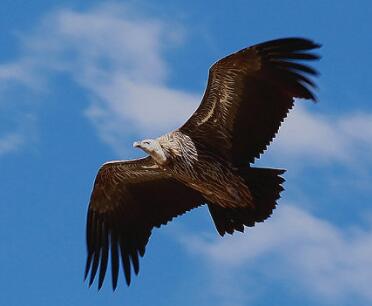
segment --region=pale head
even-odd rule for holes
[[[165,153],[161,145],[157,139],[146,139],[141,141],[137,141],[133,143],[133,147],[139,148],[151,155],[158,164],[163,165],[167,163],[167,158]]]

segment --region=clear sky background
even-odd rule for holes
[[[161,1],[39,1],[2,0],[0,12],[0,258],[0,304],[8,306],[161,305],[271,306],[276,305],[372,305],[372,105],[371,56],[372,1]],[[272,218],[243,234],[219,238],[205,207],[183,216],[160,230],[154,231],[141,264],[140,276],[127,289],[121,276],[118,289],[114,294],[108,281],[100,292],[82,282],[85,260],[85,217],[92,184],[99,166],[107,160],[139,157],[143,153],[132,148],[132,141],[159,135],[180,125],[198,105],[206,83],[208,67],[216,60],[243,47],[266,40],[286,36],[304,36],[323,44],[321,62],[314,64],[321,73],[317,105],[300,100],[271,147],[258,164],[287,169],[285,191]]]

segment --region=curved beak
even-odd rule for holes
[[[136,147],[140,147],[140,142],[137,141],[133,143],[133,147],[136,148]]]

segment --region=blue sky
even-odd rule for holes
[[[372,40],[370,36],[372,5],[371,1],[359,1],[357,5],[347,1],[205,1],[164,1],[155,3],[148,1],[109,2],[85,1],[11,1],[5,0],[0,11],[0,165],[1,187],[0,223],[1,305],[214,305],[220,306],[231,305],[366,305],[372,303],[372,210],[371,206],[372,186],[372,117],[370,72]],[[323,44],[321,62],[314,64],[321,73],[319,80],[319,103],[314,105],[300,100],[267,153],[257,164],[287,169],[285,191],[272,218],[243,234],[220,238],[215,231],[206,209],[202,208],[185,215],[160,230],[154,231],[141,266],[140,276],[127,289],[121,279],[118,290],[114,294],[108,281],[99,293],[82,282],[85,259],[85,215],[93,181],[99,166],[107,160],[135,158],[142,154],[130,146],[134,140],[155,136],[177,127],[187,118],[199,103],[206,81],[209,65],[223,56],[251,44],[283,36],[305,36]]]

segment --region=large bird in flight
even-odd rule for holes
[[[244,226],[254,226],[256,222],[262,222],[271,215],[282,188],[284,170],[251,167],[251,165],[266,149],[275,136],[281,124],[294,104],[294,98],[316,100],[311,90],[316,87],[309,77],[317,75],[316,70],[300,62],[307,60],[314,60],[320,58],[309,51],[321,46],[309,40],[300,38],[286,38],[269,41],[243,49],[218,61],[210,68],[208,83],[201,104],[183,126],[156,139],[143,140],[132,144],[148,153],[147,157],[135,160],[107,162],[101,167],[97,175],[90,201],[87,219],[87,245],[88,253],[85,278],[90,274],[89,285],[93,282],[98,271],[98,289],[102,286],[110,257],[113,290],[117,287],[119,268],[121,264],[128,286],[131,280],[131,269],[137,275],[139,271],[139,260],[144,254],[152,229],[164,225],[173,218],[206,203],[219,235],[244,230]]]

